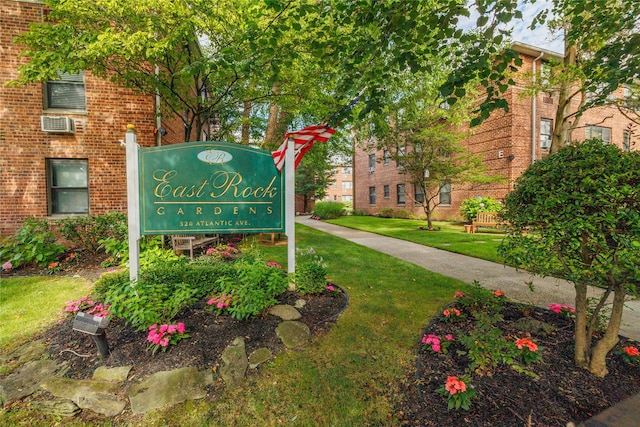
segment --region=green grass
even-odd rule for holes
[[[39,277],[29,277],[5,279],[0,280],[0,349],[9,343],[21,342],[34,333],[44,328],[62,317],[61,311],[66,301],[79,298],[87,294],[91,285],[87,280],[67,277]]]
[[[430,231],[420,230],[419,227],[426,227],[426,222],[422,220],[414,220],[382,218],[367,216],[344,216],[333,220],[325,221],[334,224],[396,238],[432,247],[500,263],[503,262],[497,253],[497,249],[504,235],[497,230],[482,228],[480,233],[473,234],[465,233],[463,225],[458,223],[444,222],[434,222],[434,227],[439,227],[440,231]]]
[[[415,364],[415,357],[422,331],[432,317],[451,301],[456,290],[467,290],[467,285],[450,278],[433,273],[411,264],[307,227],[297,224],[297,247],[304,249],[311,246],[325,259],[330,271],[328,278],[346,289],[350,296],[350,305],[328,332],[314,338],[314,342],[302,350],[283,352],[257,375],[250,375],[240,390],[226,391],[216,402],[196,401],[146,415],[135,425],[190,426],[236,426],[249,425],[328,426],[395,425],[394,411],[401,397],[400,391],[402,383],[411,380]],[[6,415],[0,415],[0,423],[32,422],[39,415],[29,410],[22,410]],[[262,246],[265,258],[286,265],[287,246]]]

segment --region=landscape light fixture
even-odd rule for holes
[[[73,322],[73,330],[81,332],[92,336],[101,357],[105,358],[109,356],[110,352],[106,336],[105,330],[110,321],[109,317],[102,317],[96,316],[82,312],[79,312]]]

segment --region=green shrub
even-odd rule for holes
[[[125,284],[107,289],[105,296],[105,302],[111,304],[110,311],[114,317],[123,319],[135,329],[139,331],[145,330],[154,323],[169,323],[181,310],[197,301],[196,292],[190,285],[183,283],[170,284],[166,283],[157,283],[140,280],[136,283],[126,282]]]
[[[287,290],[287,275],[281,268],[269,266],[261,259],[243,258],[233,264],[234,271],[219,278],[216,282],[220,290],[213,297],[225,296],[231,298],[231,304],[225,309],[234,319],[243,320],[261,313],[278,302],[275,297]]]
[[[103,274],[95,283],[93,286],[91,294],[96,300],[104,300],[106,294],[110,289],[114,289],[120,287],[129,282],[129,275],[130,273],[128,269],[123,269],[118,271]]]
[[[99,216],[75,216],[66,218],[56,221],[57,230],[63,238],[76,247],[94,251],[98,249],[101,245],[100,241],[109,237],[121,240],[126,240],[127,236],[127,218],[124,213],[116,212],[112,212],[107,214]]]
[[[393,216],[394,211],[393,208],[385,207],[386,208],[381,208],[379,212],[379,216],[383,218],[392,218]]]
[[[317,216],[321,219],[333,219],[337,218],[341,216],[344,208],[343,204],[339,202],[317,202],[314,206],[312,213]]]
[[[189,263],[180,260],[178,261],[157,264],[145,270],[140,273],[140,278],[145,281],[159,283],[186,283],[194,289],[198,298],[202,298],[213,293],[219,291],[219,286],[215,283],[220,277],[235,274],[235,269],[233,264],[220,262],[206,262],[197,260]]]
[[[29,216],[13,236],[3,239],[0,245],[0,263],[10,262],[14,268],[24,265],[35,264],[42,266],[47,265],[58,260],[58,257],[65,251],[64,247],[56,243],[56,238],[46,219],[39,219]]]
[[[412,215],[408,210],[404,209],[399,209],[401,210],[394,211],[392,216],[394,217],[392,218],[409,219],[413,216]]]
[[[366,211],[362,210],[353,210],[351,213],[352,216],[366,216],[369,214]]]
[[[471,223],[474,218],[476,218],[478,212],[500,212],[503,207],[502,203],[490,197],[481,197],[477,198],[471,198],[463,200],[460,208],[460,212],[466,222]]]
[[[317,254],[313,248],[310,248],[306,251],[297,251],[295,279],[296,290],[302,294],[319,294],[325,289],[326,285],[327,266],[322,258]]]

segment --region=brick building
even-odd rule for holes
[[[342,164],[333,168],[331,178],[334,182],[327,188],[324,200],[327,201],[333,201],[351,204],[353,201],[353,167],[349,164]]]
[[[127,124],[134,124],[140,146],[144,147],[185,141],[181,120],[162,121],[156,117],[157,99],[153,96],[142,95],[94,77],[89,73],[67,74],[58,80],[24,86],[5,86],[4,83],[18,78],[17,67],[26,59],[18,57],[22,47],[13,43],[17,35],[28,30],[29,24],[43,18],[43,4],[36,0],[0,0],[0,167],[2,202],[0,206],[0,236],[6,236],[14,232],[28,216],[55,218],[76,214],[100,215],[113,210],[126,211],[126,183],[125,150],[119,141],[124,139]],[[167,131],[163,136],[155,130],[161,127]]]
[[[472,187],[468,185],[445,185],[441,193],[440,204],[435,210],[434,217],[440,219],[458,219],[460,203],[465,199],[477,196],[488,196],[501,200],[513,187],[514,181],[534,161],[547,155],[558,102],[557,96],[542,94],[533,97],[524,95],[526,85],[531,82],[525,81],[542,68],[549,58],[561,61],[559,54],[516,42],[513,47],[520,55],[523,60],[521,71],[516,77],[516,85],[510,87],[504,95],[509,104],[509,112],[496,111],[480,126],[471,130],[471,136],[462,143],[468,151],[481,156],[491,175],[499,175],[505,179],[504,183]],[[424,216],[423,207],[415,200],[420,200],[421,196],[398,170],[396,163],[384,152],[374,148],[356,147],[354,158],[354,209],[367,211],[371,215],[386,207],[410,210],[415,216]],[[630,149],[631,136],[627,129],[629,121],[614,107],[597,107],[584,112],[577,128],[572,131],[571,138],[577,140],[599,137],[624,149]],[[615,95],[619,97],[625,96],[624,89],[620,89]]]

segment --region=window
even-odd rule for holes
[[[439,196],[439,204],[442,205],[451,205],[451,185],[450,183],[446,183],[441,186]]]
[[[383,157],[384,165],[388,165],[390,161],[390,151],[385,149],[383,153]]]
[[[607,143],[611,143],[611,129],[609,128],[597,126],[586,126],[585,131],[585,139],[594,139],[592,138],[600,139]]]
[[[623,130],[623,151],[630,151],[630,132],[627,130]]]
[[[404,205],[405,203],[405,184],[398,184],[397,187],[397,204],[400,205]]]
[[[63,73],[59,72],[60,79],[56,80],[48,80],[45,84],[45,109],[54,109],[75,110],[86,111],[86,99],[85,90],[84,73],[74,74]]]
[[[404,170],[404,167],[401,161],[405,155],[406,152],[405,147],[399,147],[397,152],[398,156],[397,160],[396,161],[397,168],[401,170]]]
[[[540,149],[549,149],[551,145],[552,133],[552,119],[546,119],[542,118],[540,121]]]
[[[376,192],[375,187],[369,187],[369,204],[371,205],[375,205],[376,203]]]
[[[375,165],[376,163],[375,154],[369,154],[369,172],[371,172],[375,171]]]
[[[352,182],[350,181],[343,181],[342,184],[342,189],[343,191],[347,191],[352,189]]]
[[[352,173],[352,168],[350,167],[343,167],[342,170],[343,175],[351,175]]]
[[[48,159],[47,163],[49,206],[49,214],[59,214],[88,213],[89,209],[88,182],[88,161],[85,159]]]
[[[388,185],[384,185],[383,189],[384,193],[384,197],[385,199],[389,199],[390,195],[390,186]]]
[[[343,195],[342,197],[342,201],[345,202],[349,202],[353,201],[353,196],[351,195]]]
[[[418,186],[414,186],[414,198],[416,206],[421,206],[424,202],[424,194],[422,188]]]
[[[333,198],[334,201],[337,201],[337,195],[334,195]]]

